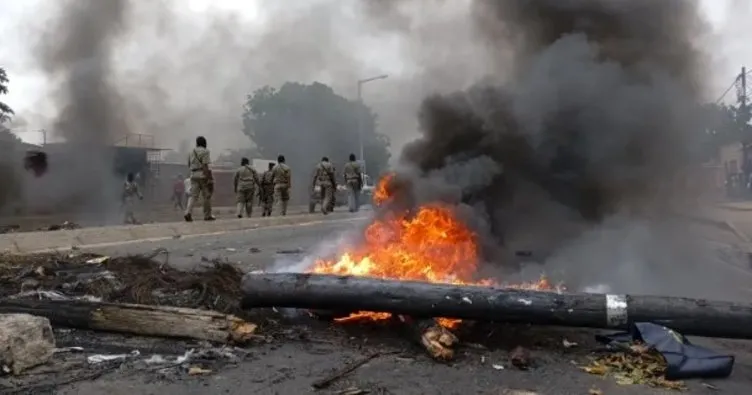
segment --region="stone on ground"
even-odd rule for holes
[[[4,373],[11,373],[17,375],[28,369],[48,362],[55,350],[55,342],[50,322],[47,318],[35,316],[28,314],[0,314],[0,364]]]

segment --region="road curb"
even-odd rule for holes
[[[0,235],[0,252],[19,254],[45,250],[68,249],[79,246],[97,245],[155,239],[239,231],[278,226],[302,224],[311,222],[350,218],[350,213],[334,213],[326,217],[315,214],[298,215],[281,217],[230,219],[207,222],[201,221],[190,223],[181,222],[135,225],[85,228],[72,230],[8,233]]]

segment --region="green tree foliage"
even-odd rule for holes
[[[12,109],[8,105],[1,101],[0,102],[0,124],[1,124],[9,120],[14,113]],[[7,76],[6,72],[4,68],[0,67],[0,95],[4,95],[8,93],[8,86],[9,80]]]
[[[363,131],[364,151],[368,174],[375,177],[385,170],[390,157],[389,148],[389,139],[376,131],[376,116],[371,109],[359,102],[347,99],[335,93],[331,87],[320,83],[308,85],[287,82],[278,89],[267,86],[259,89],[248,96],[243,115],[243,131],[255,143],[260,154],[265,159],[276,159],[277,155],[284,154],[293,171],[295,193],[299,198],[308,189],[314,166],[324,156],[328,156],[340,172],[350,153],[360,156],[359,129]]]
[[[20,158],[17,149],[21,140],[9,129],[4,124],[9,121],[14,112],[8,105],[0,100],[0,148],[5,154],[0,157],[0,182],[3,186],[0,190],[0,211],[6,208],[8,202],[18,197],[19,191],[19,184],[17,179],[17,175],[14,169]],[[0,67],[0,95],[7,95],[9,79],[4,69]]]

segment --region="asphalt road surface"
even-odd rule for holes
[[[604,394],[661,394],[669,391],[641,386],[621,386],[612,379],[588,375],[576,366],[585,362],[595,348],[592,331],[576,329],[507,327],[500,326],[472,339],[462,339],[466,344],[453,364],[439,364],[428,358],[404,336],[396,336],[390,328],[354,328],[322,324],[325,328],[291,327],[284,340],[254,346],[245,361],[215,371],[207,376],[171,378],[150,373],[128,374],[118,371],[96,379],[59,387],[55,394],[204,394],[208,393],[247,394],[312,394],[311,383],[348,363],[376,351],[396,351],[400,353],[376,358],[320,393],[334,393],[352,387],[383,394],[501,394],[584,395],[597,388]],[[346,220],[325,220],[319,223],[256,229],[242,232],[100,248],[93,251],[111,255],[150,253],[159,247],[169,252],[168,259],[171,264],[187,268],[215,258],[228,260],[248,271],[278,267],[291,268],[304,262],[305,257],[341,237],[356,234],[365,221],[360,217]],[[672,288],[672,292],[706,293],[736,300],[748,300],[752,273],[743,259],[745,245],[730,232],[704,225],[691,225],[698,227],[709,255],[688,269],[671,266],[653,268],[653,273],[673,273],[684,286]],[[691,380],[688,394],[722,393],[743,394],[752,390],[752,343],[743,341],[692,339],[717,351],[735,354],[737,359],[732,378],[718,380]],[[532,351],[534,367],[527,371],[516,370],[509,363],[509,351],[516,346],[522,346]],[[580,344],[576,347],[564,348],[563,339]],[[700,284],[694,288],[713,288],[693,291],[687,288],[690,284]],[[682,277],[692,277],[692,282],[682,283]],[[658,260],[656,265],[676,265]],[[609,276],[591,277],[607,281]],[[684,248],[693,253],[684,242]],[[509,392],[515,390],[532,392]]]

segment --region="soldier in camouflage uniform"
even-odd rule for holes
[[[271,216],[274,202],[274,195],[273,168],[275,167],[274,163],[268,163],[268,170],[261,176],[259,192],[259,199],[262,206],[262,216]]]
[[[124,224],[137,224],[138,222],[135,217],[135,199],[143,200],[143,196],[140,191],[138,185],[135,181],[135,177],[132,173],[128,173],[124,185],[122,195],[122,203],[124,211]]]
[[[333,203],[334,188],[336,187],[335,174],[335,169],[327,157],[323,157],[320,163],[317,165],[315,170],[311,188],[313,190],[317,185],[321,190],[322,201],[321,204],[322,213],[325,215],[332,211],[333,211]]]
[[[213,187],[213,177],[209,167],[210,163],[210,153],[207,148],[207,143],[204,137],[200,136],[196,138],[196,146],[189,155],[188,162],[190,171],[191,189],[191,194],[188,201],[184,217],[187,222],[191,222],[193,208],[200,196],[203,198],[203,207],[204,219],[208,221],[213,221],[211,202]]]
[[[278,155],[277,165],[272,169],[274,190],[274,201],[280,208],[280,215],[285,216],[287,212],[287,208],[290,197],[291,181],[291,171],[290,167],[286,165],[284,155]]]
[[[245,210],[247,217],[250,218],[253,210],[253,203],[257,187],[260,183],[258,172],[250,166],[250,161],[246,158],[241,158],[241,166],[236,172],[234,178],[234,190],[236,195],[237,215],[238,219],[243,217],[243,211]]]
[[[346,163],[344,167],[344,178],[348,196],[348,208],[350,212],[356,212],[359,210],[360,202],[360,193],[362,189],[362,185],[363,179],[360,164],[356,161],[356,157],[354,154],[350,154],[349,158],[349,162]]]

